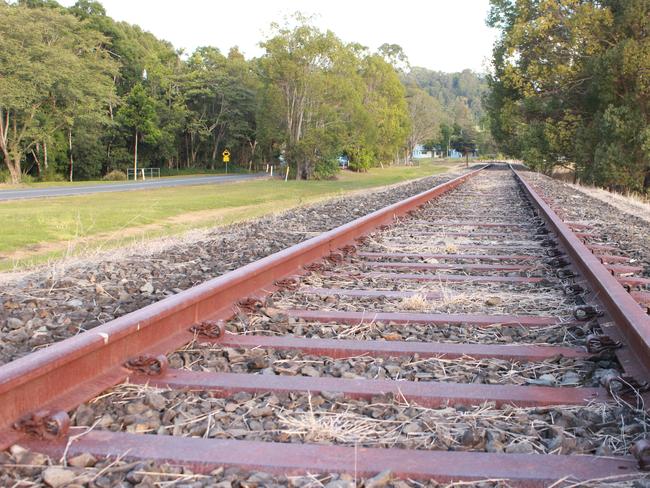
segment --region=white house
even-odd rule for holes
[[[431,158],[433,156],[431,151],[427,151],[423,145],[417,144],[419,145],[416,145],[413,151],[412,158],[415,159]]]

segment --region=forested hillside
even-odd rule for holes
[[[418,88],[434,99],[431,103],[440,113],[436,131],[432,135],[428,144],[441,148],[445,154],[449,145],[461,149],[465,146],[476,146],[485,154],[494,153],[495,149],[486,121],[486,115],[483,109],[482,100],[488,89],[487,79],[483,75],[467,70],[457,73],[447,73],[435,71],[420,67],[414,67],[404,78],[405,85]]]
[[[533,167],[548,172],[559,165],[574,169],[577,177],[587,182],[623,190],[650,191],[650,0],[572,0],[550,1],[524,0],[491,0],[490,25],[501,29],[501,36],[495,47],[493,55],[494,74],[489,78],[490,92],[487,103],[492,133],[504,152],[523,159]]]
[[[485,77],[470,70],[465,70],[458,73],[445,73],[415,66],[410,73],[417,84],[440,102],[451,115],[458,105],[465,105],[474,121],[478,126],[484,115],[482,104],[482,99],[488,88],[487,81]]]

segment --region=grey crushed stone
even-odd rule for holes
[[[450,172],[382,189],[334,199],[246,222],[215,229],[202,240],[189,245],[185,243],[151,255],[142,256],[137,254],[121,259],[82,263],[66,269],[64,274],[53,276],[50,269],[33,272],[16,281],[0,283],[0,365],[18,358],[34,350],[70,337],[257,260],[395,202],[449,180],[460,174]]]

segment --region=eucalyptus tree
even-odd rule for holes
[[[407,89],[407,98],[411,123],[411,128],[408,138],[408,153],[411,158],[417,144],[423,144],[440,136],[440,126],[446,119],[443,108],[438,100],[432,97],[425,91],[415,86],[409,86]]]
[[[154,100],[147,92],[142,83],[138,83],[133,88],[126,98],[124,103],[120,110],[118,115],[120,123],[125,127],[130,129],[133,136],[133,154],[134,178],[137,179],[138,161],[138,147],[141,140],[153,143],[159,139],[160,134]]]
[[[191,164],[197,164],[199,155],[203,155],[213,169],[225,144],[238,147],[248,144],[252,137],[251,131],[254,124],[257,86],[249,65],[237,49],[232,49],[227,58],[215,47],[200,47],[188,58],[185,71],[181,79],[180,88],[188,109],[186,124],[188,151]]]
[[[326,109],[326,92],[330,91],[336,51],[342,48],[342,44],[331,31],[323,32],[308,24],[305,18],[298,17],[299,24],[295,26],[272,24],[272,36],[260,44],[266,51],[260,61],[261,74],[265,83],[277,86],[283,102],[285,141],[286,147],[285,156],[291,165],[296,168],[296,178],[307,179],[313,176],[316,161],[310,156],[318,139],[309,133],[312,129],[321,132],[318,126],[324,126],[319,113]]]
[[[84,109],[102,110],[113,96],[112,82],[117,66],[104,49],[105,38],[71,15],[54,8],[32,8],[22,5],[11,5],[0,3],[0,100],[0,151],[14,183],[20,182],[25,154],[52,135],[53,131],[71,127],[77,114]]]
[[[336,166],[335,157],[345,152],[350,158],[351,168],[364,170],[373,165],[393,161],[400,149],[404,147],[410,126],[404,88],[395,69],[378,54],[372,54],[365,48],[357,44],[346,44],[329,31],[322,31],[309,24],[305,18],[297,16],[297,25],[274,25],[272,36],[260,45],[267,51],[259,61],[261,77],[266,92],[277,97],[276,108],[282,112],[284,156],[296,170],[297,178],[306,179],[322,173],[329,174]]]
[[[391,64],[387,62],[381,54],[375,53],[363,58],[361,65],[361,73],[365,84],[363,105],[370,115],[371,129],[374,136],[372,149],[375,157],[374,165],[381,164],[388,164],[398,161],[400,152],[405,148],[407,137],[411,128],[405,89],[397,72]]]

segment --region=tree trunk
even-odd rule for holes
[[[12,147],[11,151],[8,144],[9,118],[9,110],[5,114],[3,110],[0,109],[0,148],[2,151],[3,157],[10,174],[12,184],[16,184],[20,183],[21,177],[21,157],[22,155],[18,147]]]
[[[304,170],[302,161],[300,159],[296,159],[296,179],[299,180],[305,179],[304,174]],[[289,162],[287,159],[287,164],[289,164]]]
[[[39,156],[35,153],[39,152],[40,154],[40,144],[36,144],[36,152],[33,148],[31,152],[35,162],[36,162],[37,167],[38,177],[40,178],[42,174],[41,162]]]
[[[218,141],[215,141],[214,145],[213,146],[211,157],[211,169],[214,170],[216,162],[218,150]]]
[[[11,176],[12,184],[16,184],[20,183],[21,179],[21,154],[17,150],[14,154],[13,162],[9,157],[8,154],[5,154],[5,160]]]
[[[252,171],[254,158],[256,146],[257,146],[257,140],[253,141],[248,141],[251,151],[251,152],[249,164],[249,171]]]
[[[193,134],[190,134],[190,149],[191,165],[192,167],[196,167],[196,161],[199,149],[199,144],[195,144],[195,138]]]
[[[21,155],[20,151],[9,151],[5,145],[2,145],[2,150],[4,158],[5,163],[10,173],[11,179],[12,184],[16,184],[20,183],[21,179]]]
[[[74,162],[73,157],[72,136],[72,128],[69,128],[68,131],[69,153],[69,179],[71,183],[73,180]]]
[[[138,156],[138,132],[136,128],[135,132],[134,151],[134,181],[137,181],[137,176]]]
[[[49,171],[48,170],[48,155],[47,142],[43,142],[44,158],[44,160],[43,158],[45,172]]]

